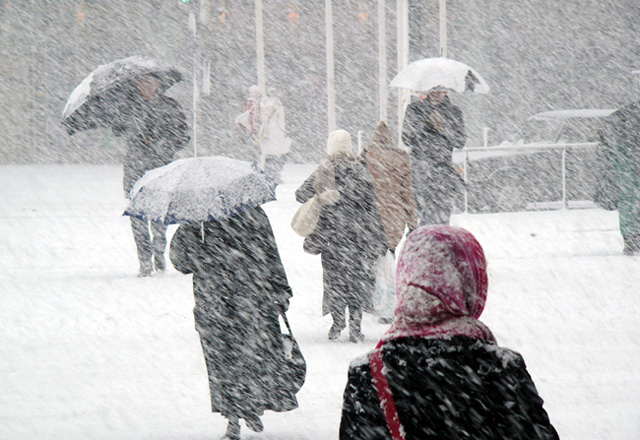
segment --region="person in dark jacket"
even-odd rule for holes
[[[269,220],[262,208],[258,207],[224,220],[181,225],[172,239],[170,249],[171,262],[177,270],[185,274],[193,274],[193,288],[195,299],[194,315],[196,329],[199,333],[208,373],[212,410],[228,419],[227,440],[240,439],[239,418],[243,418],[249,428],[258,432],[264,430],[260,417],[265,410],[288,411],[297,408],[297,400],[282,372],[285,353],[279,325],[279,314],[287,309],[292,293],[280,257]]]
[[[602,186],[606,181],[609,185],[605,190],[611,201],[609,208],[617,209],[619,213],[619,225],[624,243],[623,254],[628,255],[635,255],[640,254],[640,102],[634,102],[616,111],[609,116],[601,132],[600,157],[604,165],[604,174],[598,182]]]
[[[151,74],[139,78],[127,101],[123,106],[119,119],[112,127],[114,134],[127,137],[127,148],[123,164],[123,186],[125,197],[128,197],[137,180],[151,169],[166,165],[172,161],[175,153],[186,146],[190,138],[185,116],[179,104],[170,97],[157,93],[160,83],[159,78]],[[166,266],[164,254],[166,246],[166,225],[132,217],[130,219],[140,265],[139,277],[150,276],[155,265],[156,270],[163,271]]]
[[[365,340],[361,330],[362,312],[372,312],[372,293],[374,284],[373,265],[378,256],[387,252],[386,239],[379,212],[371,177],[364,166],[354,156],[350,133],[338,129],[329,135],[327,149],[328,157],[296,192],[296,200],[303,204],[316,194],[320,195],[332,191],[337,191],[339,195],[337,202],[323,206],[317,226],[313,233],[305,238],[305,251],[314,254],[321,254],[323,273],[323,316],[331,312],[333,323],[328,336],[330,340],[335,340],[346,327],[346,308],[349,312],[349,338],[353,343]]]
[[[559,439],[550,421],[521,355],[511,350],[498,346],[489,328],[478,320],[485,305],[488,284],[485,257],[482,248],[470,232],[458,227],[436,225],[419,228],[410,234],[399,256],[397,275],[398,303],[392,325],[375,350],[351,362],[344,397],[340,433],[340,440],[381,440],[402,438],[408,440],[481,439]]]
[[[426,98],[412,102],[406,109],[403,126],[402,141],[411,150],[413,187],[420,218],[420,225],[435,224],[449,224],[454,196],[463,182],[452,165],[452,153],[454,148],[462,148],[466,140],[463,117],[460,109],[451,103],[446,89],[436,88],[429,91]]]

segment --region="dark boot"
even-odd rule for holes
[[[349,307],[349,340],[354,343],[362,342],[365,338],[361,331],[362,311],[361,309],[354,309],[351,307]]]
[[[631,234],[627,234],[623,235],[624,245],[623,254],[628,256],[635,255],[640,253],[640,234],[636,233]]]
[[[229,422],[227,428],[225,435],[219,440],[240,440],[240,426],[239,421],[237,417],[228,417]]]
[[[328,340],[334,340],[338,338],[341,332],[346,326],[344,311],[342,312],[332,312],[333,322],[328,335]]]

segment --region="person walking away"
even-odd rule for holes
[[[279,97],[279,91],[275,88],[270,88],[267,96],[260,101],[260,108],[261,122],[258,136],[260,145],[261,155],[259,166],[270,176],[279,183],[281,179],[280,175],[284,164],[283,156],[289,152],[291,147],[291,139],[286,136],[286,127],[284,107]]]
[[[212,412],[219,413],[229,421],[224,439],[235,440],[240,438],[240,419],[244,419],[250,429],[258,432],[264,430],[260,417],[265,410],[290,411],[299,405],[282,372],[285,359],[282,336],[279,326],[279,314],[287,310],[292,294],[268,217],[260,206],[223,220],[180,225],[172,239],[170,249],[171,262],[178,271],[184,274],[193,274],[194,310],[195,325],[200,337],[209,379]]]
[[[259,133],[261,125],[261,117],[260,102],[263,96],[262,90],[256,85],[249,86],[249,96],[243,112],[235,118],[235,123],[238,125],[250,135],[252,147],[254,152],[252,155],[251,161],[258,163],[260,160],[260,155],[259,148],[255,147],[259,145]]]
[[[402,138],[403,143],[410,148],[412,163],[412,182],[420,219],[420,225],[433,224],[449,224],[454,196],[463,182],[452,165],[452,153],[454,148],[462,148],[466,141],[463,117],[460,109],[451,103],[446,88],[436,87],[428,92],[426,98],[411,103],[407,108],[404,119]]]
[[[623,254],[628,255],[640,254],[640,102],[634,102],[614,112],[608,117],[601,133],[601,147],[609,167],[608,173],[612,180],[609,191],[619,214],[619,226],[624,242]]]
[[[472,439],[476,440],[505,439],[549,440],[558,439],[558,435],[551,423],[521,355],[514,351],[498,346],[489,328],[479,320],[486,301],[488,284],[486,259],[482,248],[473,235],[463,228],[439,225],[418,228],[409,235],[398,258],[397,283],[398,302],[393,323],[374,350],[351,363],[344,395],[339,438],[343,440],[403,439],[410,440]]]
[[[323,315],[332,314],[333,322],[328,335],[329,340],[335,340],[346,327],[346,310],[349,310],[349,338],[353,343],[365,340],[361,330],[362,312],[372,312],[372,293],[374,284],[373,265],[376,259],[386,251],[387,245],[371,178],[367,170],[354,155],[350,134],[342,129],[330,133],[327,144],[327,158],[298,189],[295,194],[297,202],[304,203],[315,196],[335,189],[340,194],[337,202],[323,206],[317,226],[313,233],[305,238],[305,252],[321,255],[323,274]]]
[[[173,98],[157,93],[161,80],[152,74],[139,77],[128,95],[128,100],[123,105],[117,121],[112,128],[115,135],[126,137],[127,147],[123,164],[123,186],[125,197],[128,197],[137,180],[151,169],[166,165],[172,161],[175,153],[187,145],[190,138],[185,116],[179,104]],[[164,254],[166,246],[166,225],[132,217],[130,219],[140,267],[138,276],[144,277],[150,276],[154,268],[162,272],[166,266]]]
[[[412,186],[410,163],[410,158],[407,152],[397,147],[387,124],[383,121],[379,121],[374,130],[371,142],[363,150],[362,157],[367,169],[372,177],[388,248],[392,255],[395,255],[395,251],[402,238],[407,227],[411,231],[417,228],[419,221]],[[390,323],[392,317],[395,292],[390,292],[394,294],[380,300],[380,310],[375,310],[380,316],[380,323]]]

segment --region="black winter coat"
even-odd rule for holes
[[[534,384],[526,369],[523,358],[517,353],[487,342],[463,336],[456,336],[448,339],[402,338],[383,345],[383,359],[387,370],[386,375],[407,440],[436,440],[452,439],[495,440],[516,439],[521,440],[558,439],[558,435],[550,422]],[[340,440],[390,440],[391,436],[372,379],[369,354],[351,363],[344,399],[340,429]]]
[[[140,97],[131,98],[126,109],[121,114],[119,120],[111,127],[116,136],[127,136],[127,149],[123,164],[123,185],[125,196],[128,196],[136,181],[151,169],[166,165],[172,161],[175,153],[186,146],[190,138],[185,116],[179,104],[173,99],[164,95],[157,95],[147,102]]]
[[[348,306],[366,311],[372,311],[372,293],[375,281],[373,266],[375,259],[387,251],[386,238],[381,219],[371,177],[362,163],[351,161],[339,160],[326,163],[320,166],[333,166],[335,174],[335,188],[340,194],[340,200],[334,205],[323,207],[316,230],[305,239],[305,248],[308,252],[321,254],[323,269],[323,314],[344,310]],[[314,186],[317,170],[301,186],[296,192],[296,201],[304,203],[316,194]]]
[[[288,379],[281,374],[284,352],[282,337],[279,326],[279,304],[288,306],[289,299],[292,295],[268,218],[262,209],[259,207],[224,221],[204,222],[204,233],[199,225],[180,225],[171,242],[170,258],[175,268],[185,274],[193,274],[193,287],[195,299],[194,313],[196,328],[200,335],[209,376],[212,410],[225,416],[231,414],[240,416],[262,414],[264,410],[285,411],[298,407],[295,396],[290,390]]]

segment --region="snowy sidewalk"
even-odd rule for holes
[[[128,218],[121,215],[125,207],[119,166],[64,165],[0,166],[0,438],[9,440],[86,439],[218,439],[225,429],[225,419],[210,413],[207,378],[199,341],[193,326],[191,278],[177,273],[173,268],[149,278],[137,279],[137,260]],[[452,222],[473,231],[486,250],[490,269],[489,300],[482,320],[490,326],[501,344],[522,353],[561,439],[640,439],[640,300],[640,257],[622,257],[622,240],[617,228],[617,214],[599,210],[545,212],[455,216]],[[294,294],[289,315],[293,329],[308,363],[307,381],[298,396],[300,408],[287,414],[265,413],[265,431],[257,435],[243,428],[243,439],[336,439],[348,361],[373,347],[386,328],[367,315],[364,320],[365,344],[326,341],[330,318],[320,316],[322,286],[320,258],[302,253],[302,239],[295,235],[288,224],[297,206],[292,194],[313,166],[286,166],[277,201],[266,205]]]

